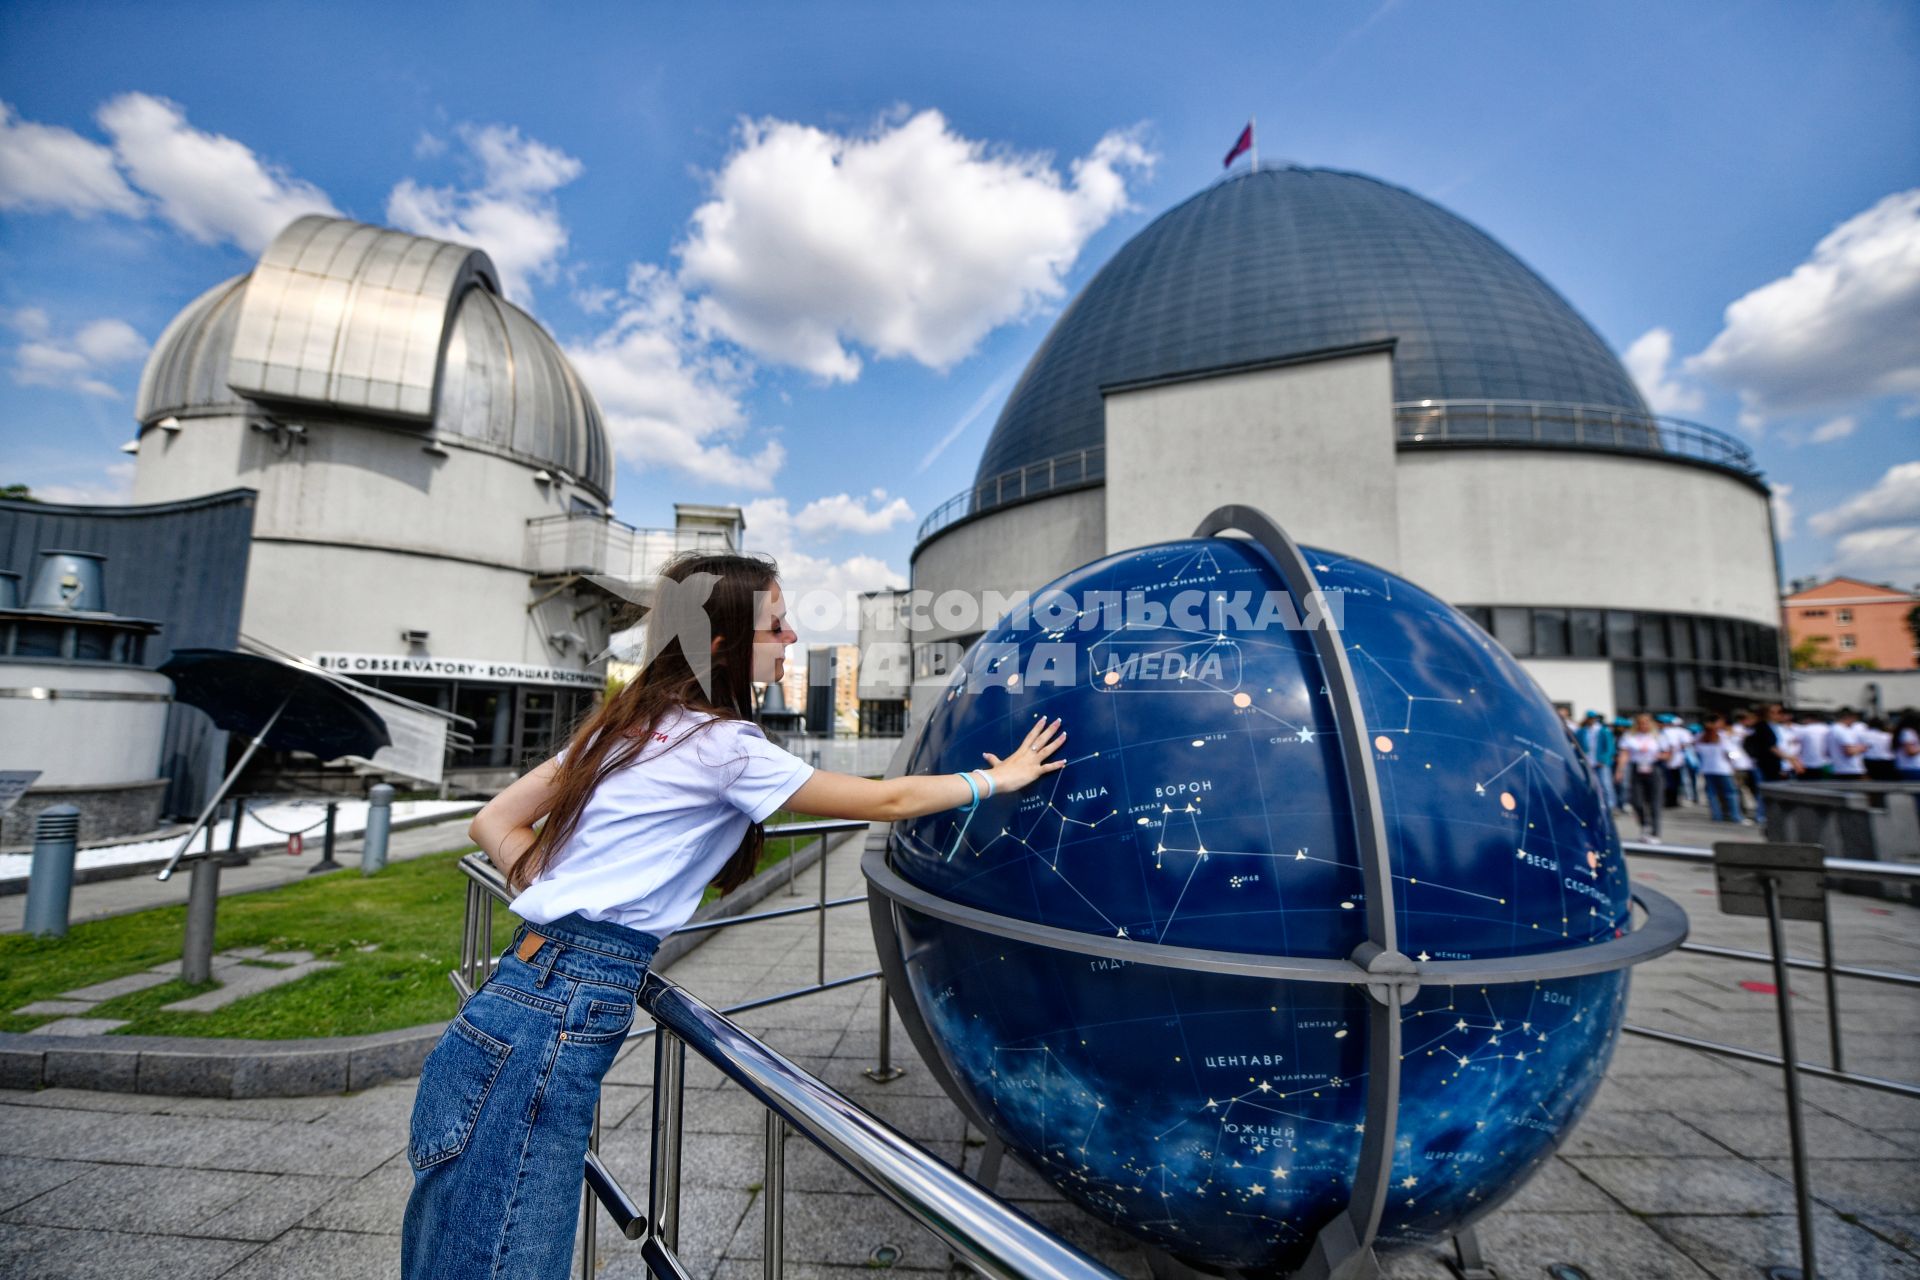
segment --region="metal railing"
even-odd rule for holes
[[[537,575],[596,574],[632,582],[648,580],[673,556],[689,550],[737,552],[741,549],[692,529],[634,527],[603,513],[577,512],[528,519],[525,557],[529,571]]]
[[[916,543],[924,541],[933,534],[969,516],[1006,504],[1041,495],[1054,490],[1071,488],[1105,476],[1105,450],[1103,445],[1068,452],[999,474],[982,481],[941,503],[923,520],[916,533]]]
[[[1920,1084],[1852,1073],[1844,1070],[1844,1049],[1839,1013],[1837,979],[1842,978],[1906,987],[1920,987],[1920,974],[1836,964],[1830,923],[1821,920],[1822,957],[1818,960],[1795,956],[1783,956],[1784,968],[1822,973],[1827,1000],[1830,1065],[1796,1061],[1795,1069],[1801,1073],[1913,1098],[1920,1098]],[[1828,857],[1823,861],[1829,881],[1841,879],[1870,879],[1920,886],[1920,865]],[[1784,1059],[1739,1046],[1699,1039],[1653,1028],[1624,1024],[1625,1032],[1710,1053],[1785,1068]],[[1712,849],[1622,841],[1622,849],[1631,855],[1682,862],[1711,868],[1715,862]],[[1676,949],[1682,952],[1761,964],[1772,963],[1773,957],[1767,952],[1686,941]]]
[[[1671,417],[1641,414],[1622,409],[1561,402],[1450,399],[1401,402],[1394,405],[1397,442],[1402,447],[1497,443],[1561,445],[1676,457],[1707,463],[1751,478],[1760,473],[1750,449],[1734,436],[1704,425]]]
[[[1407,448],[1488,443],[1559,445],[1681,458],[1716,466],[1752,479],[1761,474],[1750,448],[1736,437],[1706,425],[1672,417],[1569,402],[1447,399],[1398,402],[1393,407],[1397,444]],[[917,528],[916,544],[960,521],[993,508],[1105,477],[1105,450],[1103,445],[1061,454],[983,480],[936,506]]]
[[[650,1181],[644,1211],[599,1157],[600,1117],[597,1107],[584,1169],[580,1277],[589,1280],[598,1273],[596,1211],[601,1208],[627,1239],[639,1241],[648,1268],[660,1280],[685,1280],[688,1275],[678,1256],[686,1052],[689,1047],[765,1108],[765,1145],[763,1275],[769,1280],[784,1276],[785,1147],[794,1133],[811,1142],[941,1241],[957,1258],[982,1275],[1009,1280],[1044,1276],[1075,1280],[1118,1280],[1111,1272],[739,1028],[727,1016],[870,980],[880,981],[878,1062],[864,1074],[881,1084],[904,1074],[892,1061],[890,1009],[885,977],[879,970],[826,979],[826,910],[868,902],[866,894],[829,899],[827,889],[827,837],[870,828],[866,821],[830,820],[769,826],[770,837],[820,837],[818,892],[813,903],[691,924],[677,932],[700,933],[810,913],[818,919],[814,983],[717,1011],[674,983],[650,972],[637,1000],[655,1024],[632,1032],[629,1041],[653,1038],[655,1051]],[[493,906],[512,900],[502,877],[483,853],[474,853],[457,864],[469,883],[460,962],[449,978],[463,1000],[484,984],[497,960],[492,951]]]
[[[1766,953],[1686,942],[1679,950],[1771,965],[1781,1050],[1780,1055],[1629,1023],[1622,1026],[1624,1032],[1674,1046],[1779,1069],[1783,1076],[1801,1264],[1797,1277],[1818,1280],[1807,1143],[1799,1082],[1803,1074],[1920,1100],[1920,1085],[1845,1071],[1837,977],[1920,987],[1920,975],[1835,965],[1828,899],[1834,881],[1868,879],[1920,885],[1920,866],[1820,856],[1820,846],[1746,842],[1721,843],[1710,849],[1622,842],[1627,853],[1711,866],[1715,870],[1724,913],[1765,916],[1771,949]],[[1825,980],[1831,1063],[1826,1067],[1798,1059],[1789,975],[1790,969],[1821,970]],[[1818,963],[1788,954],[1782,922],[1787,918],[1818,921],[1821,932],[1822,958]],[[1767,1275],[1785,1275],[1791,1268],[1768,1268]]]

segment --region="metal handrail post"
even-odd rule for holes
[[[686,1050],[684,1040],[663,1026],[657,1026],[653,1108],[652,1165],[649,1192],[649,1234],[672,1251],[678,1250],[679,1209]]]
[[[582,1186],[583,1205],[581,1215],[583,1236],[582,1240],[580,1270],[581,1280],[593,1280],[597,1272],[597,1217],[598,1201],[591,1184],[583,1179]],[[601,1103],[596,1099],[588,1146],[589,1153],[597,1153],[600,1145],[602,1117]]]
[[[1786,949],[1780,909],[1778,880],[1771,876],[1762,877],[1771,947],[1782,1048],[1782,1063],[1785,1086],[1796,1205],[1800,1238],[1801,1280],[1817,1280],[1807,1161],[1788,975],[1784,960]]]
[[[823,832],[819,837],[820,843],[817,909],[818,913],[816,984],[825,985],[826,938],[826,912],[828,877],[826,836]]]
[[[906,1073],[906,1067],[897,1067],[893,1064],[891,1049],[891,1013],[888,984],[883,972],[879,980],[879,1014],[877,1063],[862,1073],[874,1083],[885,1084],[897,1079]]]
[[[1831,1065],[1836,1070],[1844,1070],[1842,1035],[1832,932],[1830,917],[1823,911],[1821,922],[1822,965],[1826,995]]]
[[[763,1240],[763,1280],[781,1280],[784,1273],[784,1245],[785,1147],[788,1127],[775,1112],[768,1110],[765,1115],[765,1152]]]

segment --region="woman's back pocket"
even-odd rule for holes
[[[462,1015],[455,1018],[425,1060],[411,1118],[408,1153],[413,1169],[422,1170],[459,1154],[469,1143],[482,1110],[513,1047],[476,1028]]]

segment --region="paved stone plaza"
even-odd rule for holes
[[[193,1100],[60,1090],[0,1095],[0,1275],[26,1277],[375,1277],[398,1274],[398,1229],[411,1177],[403,1151],[414,1085],[403,1081],[356,1095],[257,1101]],[[1754,1279],[1761,1265],[1796,1261],[1793,1204],[1778,1073],[1625,1037],[1594,1107],[1549,1166],[1480,1228],[1481,1246],[1502,1277],[1545,1277],[1551,1263],[1573,1264],[1591,1277]],[[1920,1277],[1920,1101],[1810,1080],[1808,1122],[1823,1274],[1838,1278]],[[977,1162],[980,1144],[917,1060],[896,1019],[893,1043],[909,1074],[883,1087],[863,1078],[878,1048],[878,987],[866,982],[743,1017],[747,1029],[949,1162]],[[690,1058],[681,1253],[696,1280],[746,1280],[760,1271],[763,1113],[708,1066]],[[788,1275],[798,1277],[870,1275],[876,1250],[892,1247],[895,1271],[945,1271],[942,1247],[797,1137],[788,1154]],[[1637,972],[1630,1021],[1770,1051],[1776,1047],[1773,1001],[1766,966],[1672,954]],[[727,931],[671,968],[670,976],[716,1006],[810,982],[817,945],[811,916]],[[1841,1015],[1849,1069],[1896,1078],[1920,1078],[1920,991],[1843,981]],[[603,1156],[637,1199],[645,1200],[653,1049],[648,1039],[628,1047],[605,1087]],[[1834,895],[1840,962],[1920,973],[1920,909]],[[1147,1274],[1143,1254],[1009,1162],[1000,1192],[1028,1213],[1132,1278]],[[1764,948],[1764,922],[1719,916],[1708,872],[1672,863],[1636,859],[1635,875],[1679,900],[1693,916],[1696,940]],[[875,966],[864,907],[832,911],[826,956],[830,977]],[[1804,1059],[1825,1062],[1827,1005],[1818,974],[1800,974],[1794,990]],[[644,1276],[638,1248],[600,1220],[601,1276]],[[855,841],[828,858],[830,892],[861,892]],[[1447,1276],[1435,1250],[1390,1259],[1394,1278]],[[1705,844],[1710,829],[1682,819],[1669,841]],[[1789,926],[1795,954],[1818,956],[1814,929]]]

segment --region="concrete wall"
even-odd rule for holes
[[[562,483],[536,484],[533,467],[455,439],[445,439],[446,457],[427,454],[421,431],[339,422],[312,422],[300,443],[250,429],[243,417],[187,418],[179,432],[149,430],[142,438],[134,485],[136,501],[161,501],[246,483],[258,492],[241,631],[303,657],[325,652],[483,659],[580,670],[606,643],[605,610],[584,607],[599,597],[569,590],[528,609],[540,594],[529,582],[527,521],[567,511],[568,497]],[[412,649],[400,639],[403,628],[430,632],[424,651]],[[579,635],[587,644],[562,648],[549,642],[564,631]]]
[[[988,592],[1011,598],[1034,591],[1059,576],[1106,554],[1106,491],[1096,486],[1013,505],[943,532],[920,547],[911,567],[912,590],[932,593],[932,602],[948,590],[971,594],[977,604]],[[922,611],[934,625],[929,630],[912,633],[914,646],[976,633],[998,622],[1000,616],[985,617],[976,609],[970,622],[959,620],[943,626],[931,603]]]
[[[527,519],[567,513],[569,499],[563,483],[536,484],[533,467],[454,438],[444,439],[445,457],[423,451],[428,436],[418,429],[310,421],[302,443],[249,428],[244,417],[187,418],[178,432],[148,431],[143,435],[135,471],[134,502],[150,502],[195,496],[242,484],[258,490],[254,529],[256,537],[297,537],[372,546],[393,546],[504,565],[523,566],[527,555]]]
[[[904,608],[908,592],[880,591],[861,595],[859,602],[857,697],[859,701],[904,699],[912,679],[911,644]]]
[[[1845,706],[1867,711],[1877,703],[1882,714],[1891,714],[1908,708],[1920,708],[1920,671],[1794,671],[1790,677],[1795,705],[1833,710]]]
[[[6,680],[20,689],[45,688],[53,694],[44,698],[9,693],[0,704],[0,770],[39,770],[36,788],[108,785],[151,781],[159,776],[163,739],[171,705],[172,681],[157,672],[140,667],[61,662],[8,661],[1,669]]]
[[[1457,604],[1519,604],[1662,610],[1735,617],[1778,627],[1779,609],[1767,499],[1732,476],[1700,467],[1569,451],[1437,448],[1400,451],[1396,468],[1404,577]]]
[[[1597,709],[1610,718],[1616,713],[1611,661],[1604,659],[1544,659],[1528,658],[1519,660],[1520,665],[1536,680],[1551,701],[1572,703],[1576,720],[1588,709]]]
[[[1298,541],[1343,552],[1392,569],[1400,564],[1402,522],[1397,514],[1391,356],[1383,350],[1109,393],[1106,398],[1106,547],[1113,551],[1190,536],[1198,521],[1221,504],[1244,503],[1262,509]]]

